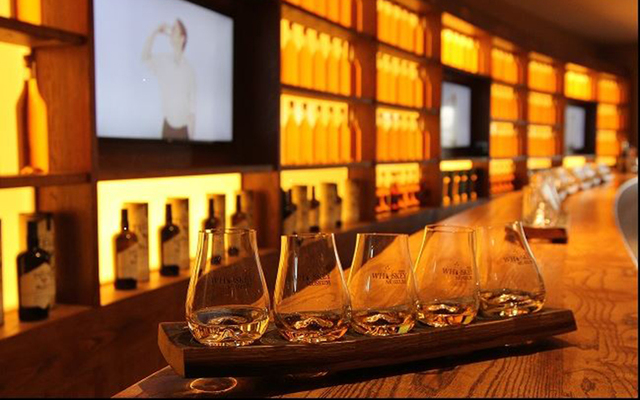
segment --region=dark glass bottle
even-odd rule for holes
[[[390,211],[392,212],[396,212],[400,210],[400,200],[402,196],[399,189],[396,181],[394,180],[390,187],[389,191],[389,195],[390,201],[389,200]]]
[[[342,226],[342,199],[336,192],[335,211],[335,227],[337,228],[341,228]]]
[[[48,318],[51,305],[52,294],[55,289],[55,276],[50,264],[50,255],[44,250],[39,247],[38,234],[38,225],[36,221],[28,221],[27,226],[28,233],[27,238],[27,250],[17,256],[19,284],[19,319],[22,321],[33,321],[42,320]]]
[[[319,216],[320,204],[316,197],[315,190],[315,186],[312,186],[312,196],[309,205],[309,222],[311,232],[320,232],[319,223]]]
[[[232,228],[241,228],[248,229],[249,227],[248,222],[248,218],[247,214],[243,212],[242,205],[241,196],[239,193],[236,197],[236,209],[235,213],[231,217],[231,224]]]
[[[214,206],[214,200],[215,199],[212,198],[208,199],[208,216],[204,221],[203,226],[205,230],[208,229],[217,229],[219,226],[219,220],[215,217]]]
[[[179,276],[179,271],[180,245],[180,241],[178,236],[180,231],[178,226],[172,223],[172,209],[171,204],[166,204],[166,218],[165,225],[161,228],[160,235],[160,253],[161,265],[160,274],[164,276]]]
[[[138,262],[138,250],[137,246],[138,240],[137,236],[129,230],[128,211],[125,209],[121,209],[121,232],[115,238],[115,257],[116,273],[115,288],[119,290],[130,290],[137,288]]]
[[[295,233],[296,229],[296,216],[297,206],[293,203],[292,198],[292,190],[290,189],[286,192],[282,191],[282,205],[283,227],[283,234],[291,234]]]

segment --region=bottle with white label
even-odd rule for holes
[[[180,249],[181,245],[179,234],[180,230],[179,227],[172,222],[172,208],[171,204],[166,204],[166,219],[165,224],[160,231],[160,253],[161,265],[160,274],[163,276],[178,276],[180,269],[180,257],[181,253]]]
[[[27,250],[19,255],[17,259],[19,283],[19,319],[22,321],[33,321],[42,320],[48,318],[51,305],[52,292],[55,290],[55,277],[50,262],[50,255],[45,251],[39,247],[37,221],[28,221]]]
[[[138,255],[139,251],[138,244],[138,238],[129,228],[128,209],[121,209],[121,232],[114,238],[115,256],[114,256],[116,272],[115,288],[119,290],[130,290],[137,288],[138,268]]]

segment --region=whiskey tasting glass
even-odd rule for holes
[[[280,259],[274,296],[274,317],[276,326],[281,336],[292,342],[317,343],[336,340],[342,337],[348,330],[351,314],[350,302],[340,262],[335,248],[334,235],[329,233],[312,233],[306,234],[282,235]]]
[[[422,245],[417,259],[414,271],[416,283],[418,302],[418,309],[417,316],[419,321],[430,326],[439,327],[455,325],[468,324],[476,317],[479,305],[478,296],[478,282],[474,251],[475,241],[475,234],[472,228],[456,226],[440,225],[429,225],[425,227]]]
[[[402,234],[373,234],[357,234],[355,252],[349,275],[348,286],[352,309],[352,326],[355,331],[362,334],[374,336],[384,336],[407,333],[415,326],[415,309],[416,305],[414,280],[408,242],[408,235]]]
[[[476,230],[477,240],[477,261],[480,278],[480,314],[484,317],[490,318],[497,317],[509,317],[528,314],[540,310],[545,302],[545,287],[535,258],[526,239],[521,222],[517,221],[495,226],[480,227]]]
[[[186,315],[189,328],[194,338],[199,342],[208,346],[241,346],[250,344],[261,337],[266,331],[269,320],[269,295],[258,255],[255,229],[216,229],[200,231],[195,265],[192,271],[186,301]],[[228,250],[231,245],[237,249],[230,256]]]

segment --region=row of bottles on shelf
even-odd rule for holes
[[[470,201],[476,200],[478,196],[477,191],[477,186],[479,178],[479,171],[473,168],[468,170],[448,171],[442,171],[442,181],[443,189],[442,202],[443,206],[446,206],[463,203]]]
[[[18,291],[18,315],[20,321],[36,321],[48,318],[50,309],[55,306],[56,296],[56,266],[57,261],[55,245],[55,231],[53,215],[49,213],[19,214],[19,244],[20,252],[16,260]],[[0,325],[4,323],[3,310],[3,280],[1,220],[0,222]]]
[[[412,112],[383,108],[377,108],[376,113],[376,160],[381,161],[393,161],[422,160],[425,154],[424,149],[425,138],[423,125],[418,112]]]
[[[556,143],[554,131],[551,126],[537,125],[530,125],[528,128],[527,138],[528,136],[528,156],[533,157],[550,157],[556,155]]]
[[[375,209],[376,213],[391,212],[396,212],[408,208],[420,206],[425,200],[426,191],[420,180],[420,170],[417,164],[410,165],[385,165],[376,167],[376,195],[377,203]]]
[[[424,69],[420,67],[418,63],[395,57],[385,53],[378,52],[377,55],[376,65],[377,73],[376,77],[377,81],[376,94],[377,100],[383,102],[418,108],[425,106],[425,99],[431,99],[431,85]]]
[[[333,182],[323,182],[318,185],[317,191],[315,185],[294,185],[286,191],[281,191],[282,201],[282,230],[283,234],[315,232],[337,229],[342,227],[343,223],[349,224],[360,221],[360,203],[361,185],[360,181],[353,179],[347,179],[344,186],[345,188],[344,199],[338,195],[338,185]]]
[[[126,203],[121,210],[121,231],[115,235],[113,240],[115,277],[114,287],[119,290],[136,289],[138,281],[149,281],[149,240],[148,203]],[[182,270],[188,272],[190,268],[189,238],[189,198],[172,198],[165,205],[165,224],[158,228],[160,271],[161,276],[179,276]],[[236,208],[230,219],[230,228],[255,228],[254,213],[254,193],[250,191],[242,191],[236,195]],[[208,196],[208,214],[201,224],[201,229],[224,229],[226,225],[225,194],[215,194]],[[230,245],[228,254],[219,257],[232,256],[234,245]]]
[[[425,54],[425,37],[427,29],[426,24],[426,20],[415,13],[405,9],[389,1],[383,0],[377,0],[377,36],[380,41],[394,45],[407,51],[421,55]]]
[[[512,87],[496,84],[491,85],[491,114],[492,118],[496,119],[519,120],[519,105],[518,96]]]
[[[490,126],[490,157],[502,158],[515,157],[519,155],[519,143],[517,130],[513,123],[505,122],[492,122]]]
[[[602,78],[598,80],[598,101],[607,103],[618,104],[622,103],[626,101],[626,96],[622,84],[613,79]]]
[[[300,7],[310,12],[347,27],[352,27],[353,23],[353,18],[354,13],[353,7],[356,6],[356,16],[361,15],[362,0],[285,0],[289,3]]]
[[[311,29],[284,19],[281,22],[281,81],[286,84],[347,96],[354,94],[359,95],[361,69],[358,61],[355,57],[353,48],[348,41]]]
[[[478,73],[479,69],[480,48],[478,39],[447,28],[441,30],[442,48],[441,53],[442,63],[456,68],[474,73]]]
[[[550,64],[534,60],[530,60],[528,66],[528,87],[532,89],[551,93],[555,93],[557,89],[556,73],[554,67]]]
[[[345,103],[315,100],[304,98],[283,95],[281,130],[281,159],[282,165],[302,165],[347,163],[356,160],[360,160],[359,147],[361,140],[361,130],[353,111]]]
[[[514,190],[515,170],[515,163],[511,160],[491,160],[489,168],[490,173],[489,177],[490,185],[490,193],[495,194],[513,191]]]
[[[530,122],[535,123],[552,125],[556,123],[556,104],[552,95],[533,92],[530,92],[528,98],[528,118]]]
[[[585,100],[590,100],[593,98],[592,93],[592,81],[590,76],[586,73],[570,70],[565,72],[565,96]]]
[[[17,20],[37,25],[42,24],[42,9],[41,0],[10,0],[5,2],[6,6],[2,6],[8,8],[8,17],[17,19]]]
[[[617,132],[612,130],[598,130],[596,136],[596,154],[600,156],[615,156],[617,157],[620,153],[620,144],[617,137]]]
[[[597,125],[598,129],[613,130],[618,130],[625,129],[627,125],[626,122],[626,113],[624,112],[615,105],[609,104],[599,104],[597,108]]]
[[[519,63],[513,53],[497,48],[492,48],[492,64],[491,69],[493,78],[499,80],[513,84],[517,84],[519,80]]]

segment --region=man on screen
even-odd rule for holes
[[[158,80],[162,99],[162,109],[164,117],[162,138],[172,140],[187,140],[194,135],[195,121],[195,97],[196,93],[195,76],[193,68],[184,56],[184,51],[187,41],[187,30],[180,19],[176,19],[175,23],[171,26],[165,23],[157,27],[147,39],[145,43],[142,55],[142,60]],[[160,34],[164,34],[168,36],[173,50],[173,54],[154,54],[152,51],[155,38]]]

